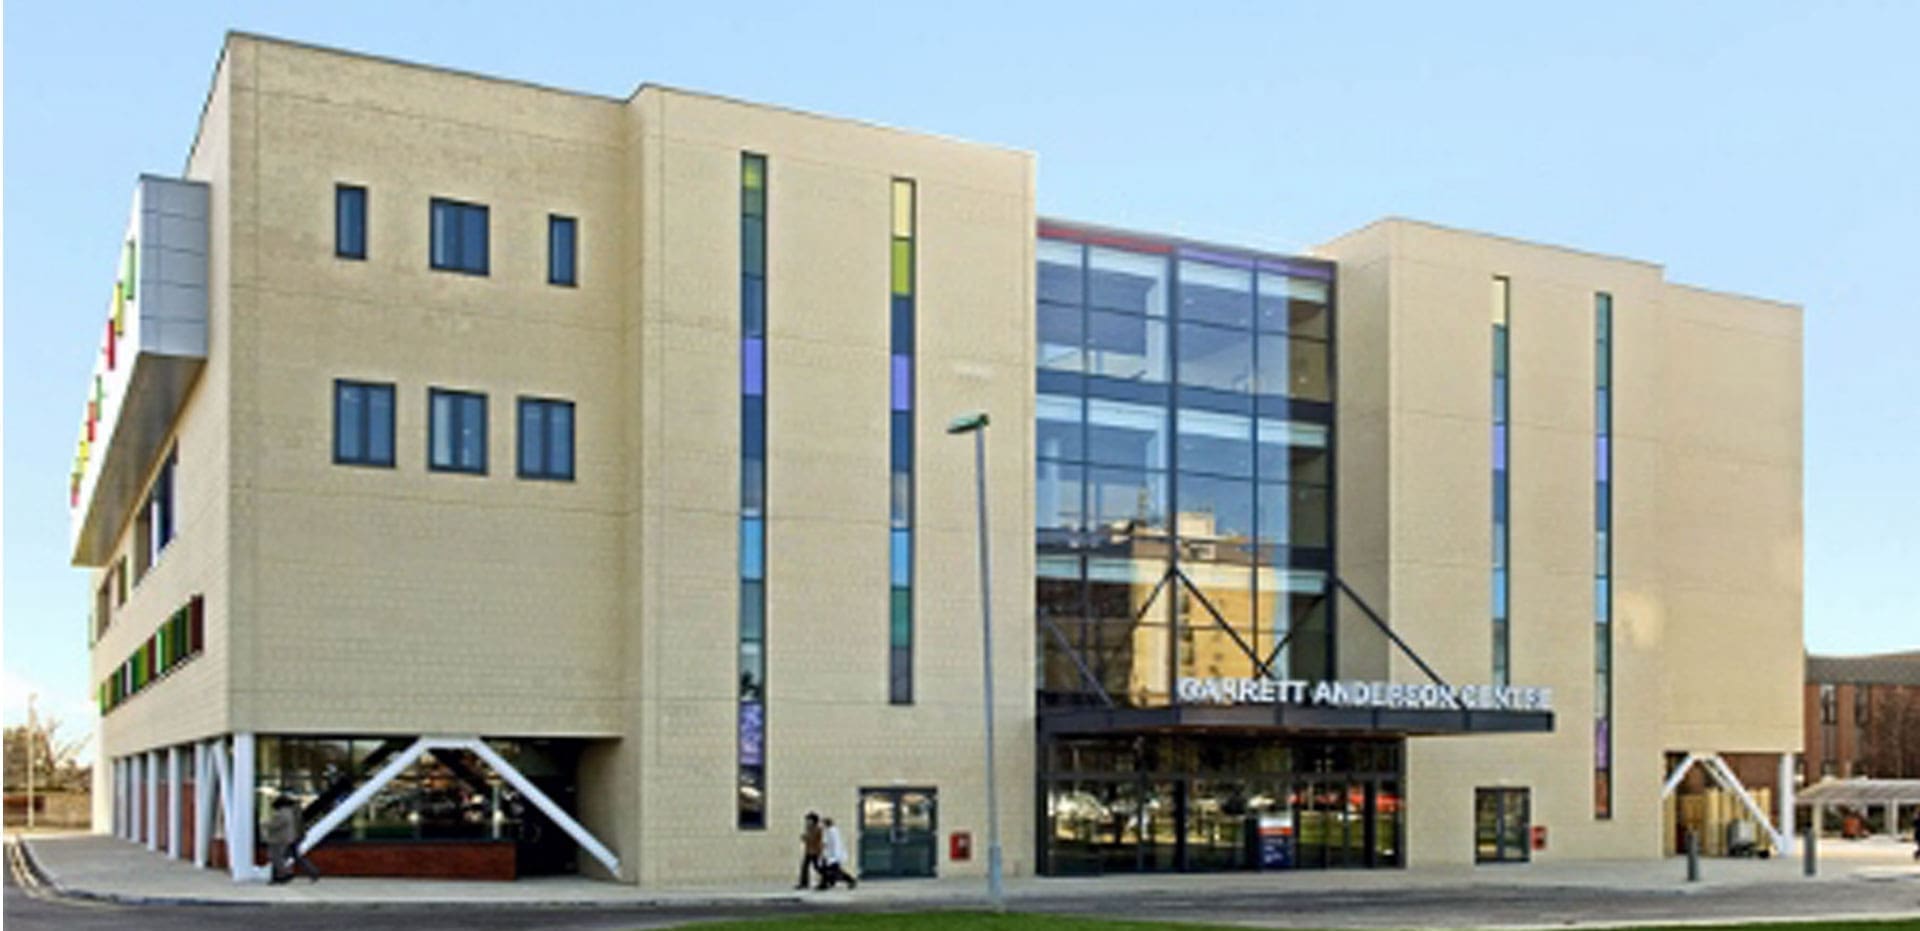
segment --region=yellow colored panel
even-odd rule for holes
[[[911,238],[914,234],[915,183],[911,180],[895,179],[893,183],[892,196],[893,215],[892,236],[902,238]]]

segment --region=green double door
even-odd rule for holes
[[[857,857],[860,878],[909,877],[933,877],[937,860],[937,791],[930,788],[875,788],[861,790]]]

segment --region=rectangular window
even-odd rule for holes
[[[365,260],[366,256],[367,190],[363,187],[339,183],[336,187],[336,257]]]
[[[576,285],[576,219],[552,214],[549,218],[549,284],[571,286]]]
[[[487,397],[483,394],[433,388],[429,392],[429,468],[433,471],[485,474],[487,470]]]
[[[334,463],[339,464],[392,467],[394,463],[394,384],[336,380],[334,404]]]
[[[1594,818],[1601,820],[1612,819],[1612,712],[1611,553],[1610,548],[1613,490],[1611,486],[1611,406],[1608,401],[1611,390],[1613,328],[1612,297],[1604,291],[1595,295],[1595,519],[1597,547],[1595,589],[1595,729]]]
[[[738,565],[737,680],[736,827],[759,831],[767,826],[766,687],[768,613],[766,594],[766,436],[767,426],[766,263],[767,163],[763,155],[742,152],[740,173],[741,363],[741,487]]]
[[[574,404],[569,401],[521,397],[519,401],[518,475],[523,478],[571,481],[574,477]]]
[[[1511,683],[1509,558],[1511,428],[1509,421],[1510,364],[1509,359],[1511,288],[1509,278],[1496,276],[1492,280],[1492,333],[1491,340],[1492,426],[1490,444],[1493,483],[1492,548],[1493,597],[1491,607],[1493,684],[1503,686]]]
[[[487,206],[436,198],[430,201],[430,264],[432,268],[486,276],[489,271],[489,211]]]
[[[890,503],[890,590],[887,606],[889,657],[888,692],[891,705],[914,703],[913,652],[914,640],[913,607],[914,460],[915,398],[913,383],[916,295],[916,182],[897,178],[891,182],[892,211],[890,246],[891,289],[887,299],[892,317],[889,329],[892,336],[890,371],[891,478],[888,491]]]
[[[152,553],[156,561],[175,537],[174,475],[177,463],[177,451],[170,452],[155,481],[149,495],[150,520],[153,537]]]

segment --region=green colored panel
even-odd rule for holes
[[[891,271],[892,293],[898,296],[909,296],[913,294],[913,244],[911,240],[896,238],[892,242],[892,256]]]
[[[894,647],[906,647],[912,643],[912,595],[909,589],[896,588],[891,590],[891,608],[890,645]]]
[[[125,244],[121,286],[126,300],[134,300],[136,295],[135,283],[137,279],[137,253],[135,241],[130,240]]]

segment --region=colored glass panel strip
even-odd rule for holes
[[[912,704],[914,692],[913,663],[914,628],[913,611],[914,433],[914,340],[917,297],[916,270],[916,183],[907,179],[892,180],[892,222],[890,248],[890,376],[889,397],[890,423],[890,527],[889,531],[890,591],[888,601],[889,703]]]
[[[146,688],[165,678],[205,649],[204,597],[196,595],[178,609],[106,679],[98,687],[99,710],[104,716]]]
[[[1602,292],[1595,295],[1595,529],[1596,551],[1595,576],[1595,723],[1594,818],[1610,820],[1612,813],[1612,704],[1613,664],[1611,551],[1612,533],[1611,403],[1613,346],[1613,302],[1610,294]]]
[[[742,153],[740,175],[741,205],[741,461],[739,560],[737,764],[736,825],[743,829],[764,829],[766,825],[766,480],[766,261],[767,165],[764,155]]]
[[[1498,685],[1510,685],[1511,673],[1510,625],[1511,581],[1509,558],[1511,503],[1509,476],[1511,450],[1509,341],[1510,334],[1511,287],[1509,278],[1494,277],[1492,291],[1492,419],[1490,456],[1492,467],[1492,566],[1491,593],[1492,649],[1492,681]]]

